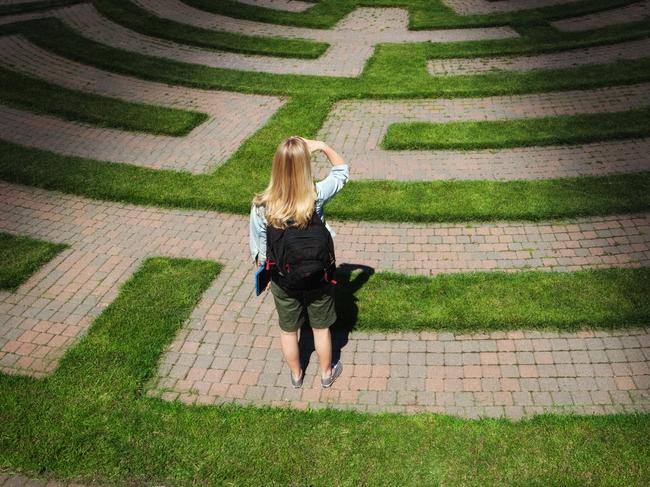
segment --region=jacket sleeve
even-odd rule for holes
[[[317,206],[320,210],[334,195],[340,191],[347,182],[349,178],[349,168],[348,164],[342,164],[340,165],[332,166],[330,173],[325,179],[316,183],[317,195]]]
[[[253,264],[258,257],[258,262],[260,265],[264,263],[266,259],[266,223],[265,219],[261,213],[261,208],[252,205],[250,214],[249,237],[250,254]]]
[[[325,225],[334,239],[336,233],[325,220],[324,207],[327,202],[342,189],[349,179],[349,166],[345,164],[332,166],[330,173],[325,179],[316,183],[317,197],[316,206],[316,210],[325,224]]]

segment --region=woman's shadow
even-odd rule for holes
[[[336,363],[340,358],[342,349],[348,342],[349,333],[356,327],[358,316],[357,298],[355,294],[368,280],[374,272],[373,268],[359,264],[342,264],[337,269],[335,276],[337,283],[335,287],[335,306],[337,317],[337,321],[330,329],[332,337],[332,363]],[[315,350],[312,328],[307,324],[301,328],[299,346],[301,367],[306,371],[312,354]]]

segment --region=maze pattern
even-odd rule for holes
[[[247,217],[207,211],[171,210],[99,201],[0,181],[0,229],[70,245],[13,293],[0,291],[0,371],[41,377],[52,372],[65,350],[78,340],[147,256],[158,255],[217,260],[225,265],[160,360],[158,378],[148,386],[148,394],[190,403],[268,404],[301,408],[332,407],[370,412],[443,412],[468,417],[505,415],[516,418],[545,411],[606,413],[650,410],[650,328],[644,327],[612,332],[578,332],[516,331],[481,334],[433,333],[337,333],[335,337],[346,370],[331,390],[320,390],[314,366],[309,367],[304,390],[291,389],[279,346],[279,330],[271,296],[254,297],[251,286],[253,269],[247,249],[248,225]],[[479,151],[382,151],[378,146],[391,122],[493,120],[621,111],[649,105],[648,83],[602,89],[476,99],[378,100],[341,100],[334,107],[317,135],[339,149],[351,165],[353,179],[433,180],[438,179],[532,179],[647,171],[649,138],[558,147]],[[115,74],[66,59],[35,46],[19,35],[0,36],[0,65],[68,88],[147,104],[199,110],[211,118],[184,138],[164,137],[100,128],[0,105],[0,139],[67,154],[202,174],[223,162],[286,102],[286,98],[192,89]],[[535,223],[427,224],[335,222],[338,262],[416,275],[483,270],[541,270],[551,272],[650,265],[650,213],[638,213]],[[242,20],[196,10],[177,0],[135,0],[140,7],[159,16],[191,26],[250,35],[308,39],[330,43],[327,53],[315,60],[284,59],[200,49],[139,34],[110,21],[87,3],[28,15],[0,17],[0,23],[53,15],[87,38],[128,51],[206,66],[284,74],[360,76],[377,43],[476,40],[516,37],[512,27],[408,31],[406,9],[358,7],[329,30],[307,29]],[[432,61],[428,65],[431,74],[473,74],[492,69],[519,70],[566,67],[648,57],[647,39],[536,56]],[[462,14],[514,11],[569,2],[557,0],[521,1],[448,0],[448,4]],[[647,1],[612,11],[610,24],[637,19]],[[602,26],[603,13],[566,20],[566,30]],[[265,0],[256,4],[287,9],[305,6],[292,0]],[[316,172],[323,177],[328,167],[322,157],[316,157]]]
[[[531,147],[501,150],[443,151],[389,151],[380,149],[380,144],[391,124],[402,122],[430,122],[439,123],[475,120],[498,120],[592,113],[602,113],[630,110],[650,105],[650,84],[591,90],[477,99],[434,99],[399,101],[346,100],[336,104],[317,136],[341,149],[346,160],[352,161],[356,178],[363,179],[424,180],[449,179],[491,179],[500,180],[531,179],[641,171],[650,169],[650,162],[647,157],[650,139],[641,139],[594,143],[575,146]],[[318,176],[326,175],[330,163],[320,154],[316,159],[315,169]]]
[[[613,63],[617,61],[642,59],[650,56],[650,39],[621,42],[602,46],[566,50],[555,53],[525,56],[510,56],[475,58],[454,58],[429,60],[428,65],[429,72],[434,76],[449,75],[469,75],[480,74],[495,71],[508,71],[523,72],[535,70],[564,69],[578,66]]]
[[[525,10],[534,9],[571,3],[579,0],[501,0],[497,1],[483,0],[443,0],[445,4],[452,8],[456,12],[463,15],[484,14]]]
[[[6,36],[0,39],[0,65],[67,87],[136,102],[195,110],[210,114],[210,119],[185,137],[140,134],[136,137],[130,132],[115,129],[99,128],[75,122],[64,121],[50,116],[32,114],[19,109],[0,106],[0,129],[4,139],[27,146],[52,150],[59,153],[95,159],[122,162],[158,169],[174,169],[197,173],[208,172],[226,160],[244,140],[260,128],[284,102],[281,98],[265,96],[181,88],[119,75],[82,65],[49,53],[31,44],[20,36]]]
[[[199,27],[255,35],[294,38],[307,38],[331,43],[325,54],[317,59],[309,60],[250,55],[201,49],[149,37],[129,30],[103,17],[90,5],[80,5],[61,10],[57,15],[65,23],[85,36],[98,42],[122,49],[169,59],[214,67],[272,73],[354,77],[360,75],[366,62],[374,51],[374,44],[380,42],[414,42],[430,40],[437,42],[463,40],[476,40],[510,37],[518,35],[512,29],[503,27],[480,29],[462,29],[410,32],[406,32],[406,12],[402,9],[386,9],[373,21],[368,20],[374,16],[363,11],[372,9],[358,9],[342,20],[342,24],[356,26],[354,30],[328,31],[271,25],[202,13],[178,1],[149,1],[142,0],[138,3],[157,15]],[[359,26],[368,29],[368,33],[359,32]]]
[[[650,16],[650,0],[638,1],[627,6],[587,15],[560,20],[550,23],[554,27],[562,31],[570,32],[574,32],[600,28],[631,22],[635,22],[642,21]]]

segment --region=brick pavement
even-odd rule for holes
[[[574,32],[600,28],[631,22],[638,22],[650,17],[650,0],[642,0],[623,7],[608,10],[592,14],[564,19],[552,22],[551,25],[559,30],[569,32]]]
[[[295,12],[303,12],[311,8],[316,5],[315,3],[296,0],[236,0],[240,3],[263,7],[277,10],[281,10]]]
[[[72,482],[61,482],[53,480],[49,480],[30,477],[21,474],[6,472],[0,472],[0,487],[91,487],[89,486],[99,487],[99,484],[83,484]]]
[[[499,180],[532,179],[642,171],[650,169],[650,162],[647,157],[650,147],[650,138],[592,143],[573,146],[528,147],[500,150],[443,151],[419,150],[388,151],[380,148],[380,144],[391,124],[402,122],[427,122],[440,123],[475,120],[497,120],[566,115],[581,113],[603,113],[628,110],[650,105],[650,84],[644,84],[591,90],[558,92],[515,96],[501,96],[478,98],[399,100],[343,100],[335,104],[317,135],[319,139],[326,140],[340,151],[345,158],[354,164],[355,176],[360,179],[426,180],[445,179],[495,179]],[[321,178],[328,173],[329,163],[320,153],[315,159],[315,174]]]
[[[515,11],[540,8],[557,5],[572,3],[579,0],[501,0],[497,1],[483,0],[443,0],[444,3],[458,13],[463,15],[484,14]]]
[[[179,137],[136,133],[63,120],[52,116],[35,114],[15,108],[0,105],[0,131],[2,138],[23,145],[81,157],[127,163],[158,169],[171,169],[199,173],[209,172],[230,157],[243,141],[264,125],[286,99],[277,97],[193,89],[152,82],[115,74],[79,64],[44,51],[19,36],[0,36],[0,65],[70,88],[142,103],[194,110],[209,114],[210,118],[185,136]]]
[[[306,2],[298,0],[237,0],[238,2],[272,9],[296,12],[302,12],[314,6],[316,3]]]
[[[191,402],[237,402],[320,408],[326,405],[369,411],[442,411],[469,417],[504,414],[516,417],[549,408],[587,412],[642,410],[648,407],[648,329],[643,328],[610,333],[515,332],[466,335],[443,333],[356,333],[336,338],[345,342],[341,352],[347,370],[331,392],[314,388],[315,366],[310,367],[305,389],[296,391],[286,386],[286,370],[279,347],[277,324],[271,296],[254,297],[251,288],[252,266],[247,266],[247,217],[204,211],[170,210],[104,202],[0,182],[0,229],[72,245],[25,282],[15,294],[0,294],[0,322],[3,371],[41,376],[52,371],[60,354],[86,331],[91,321],[116,297],[118,286],[132,274],[146,256],[157,255],[213,259],[224,263],[224,270],[204,294],[182,331],[161,358],[158,383],[150,385],[150,393]],[[478,269],[523,269],[570,270],[597,267],[648,265],[650,258],[650,214],[582,219],[567,223],[449,224],[424,225],[335,222],[339,261],[410,273],[430,274]]]
[[[562,69],[577,66],[612,63],[617,61],[642,59],[650,56],[650,39],[633,40],[595,47],[572,49],[551,53],[522,56],[510,56],[463,58],[435,59],[429,60],[427,66],[429,71],[433,76],[456,75],[471,75],[485,73],[496,70],[524,72],[534,70]]]
[[[331,44],[325,53],[317,59],[298,59],[242,54],[204,49],[154,38],[131,31],[103,17],[89,4],[83,4],[56,11],[56,15],[68,25],[90,39],[121,49],[173,60],[221,68],[282,74],[296,74],[355,77],[360,75],[367,61],[374,53],[374,43],[391,39],[395,42],[411,42],[427,39],[442,41],[511,37],[517,35],[512,29],[504,27],[483,29],[462,29],[408,32],[408,36],[390,34],[396,30],[395,24],[403,18],[405,26],[406,15],[390,15],[386,32],[372,32],[379,29],[376,23],[370,23],[368,36],[362,36],[356,31],[315,30],[300,29],[330,39]],[[214,14],[198,11],[198,15],[174,20],[186,20],[195,24]],[[272,26],[271,33],[281,29],[289,32],[296,27]],[[156,9],[161,8],[169,2],[155,2],[146,5]],[[363,14],[365,9],[358,9],[349,15]],[[402,9],[380,9],[385,10],[402,12]],[[251,30],[248,34],[264,35]],[[184,8],[191,8],[178,2]],[[288,33],[283,37],[293,37]],[[269,24],[254,23],[265,26]],[[155,10],[156,14],[163,14]]]

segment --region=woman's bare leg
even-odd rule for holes
[[[332,346],[330,330],[328,327],[324,329],[313,329],[315,349],[319,359],[321,374],[322,378],[330,377],[331,373],[332,351]]]
[[[298,332],[288,332],[281,330],[280,333],[281,345],[283,354],[293,376],[296,380],[300,378],[301,374],[301,368],[299,358]]]

